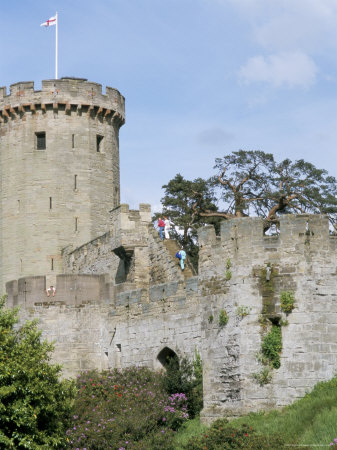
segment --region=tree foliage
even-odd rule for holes
[[[213,185],[210,180],[205,180],[201,178],[197,178],[193,181],[185,179],[181,174],[178,174],[163,187],[165,191],[164,196],[161,200],[163,208],[163,215],[167,215],[173,224],[172,233],[173,237],[178,240],[181,246],[184,247],[193,265],[197,267],[198,250],[197,241],[197,228],[207,223],[217,224],[219,220],[213,217],[203,217],[200,212],[206,210],[210,212],[216,213],[217,209]],[[199,208],[194,208],[197,203]],[[161,214],[156,214],[156,218]]]
[[[274,162],[273,156],[260,151],[245,151],[241,150],[217,159],[214,167],[218,173],[213,179],[213,182],[221,186],[221,198],[227,206],[226,212],[222,216],[227,219],[238,217],[243,217],[249,215],[248,211],[250,206],[258,213],[262,202],[269,191],[272,178],[272,170]]]
[[[216,219],[230,219],[252,215],[265,218],[265,229],[278,222],[280,214],[300,214],[304,213],[315,214],[326,214],[335,230],[337,226],[337,180],[324,169],[318,169],[312,164],[301,159],[293,162],[289,159],[277,162],[272,154],[254,150],[247,151],[238,150],[215,160],[216,175],[207,180],[199,178],[193,181],[186,180],[179,174],[164,187],[165,193],[162,203],[165,211],[174,217],[175,222],[184,227],[184,241],[190,232],[193,236],[197,227]],[[222,210],[217,209],[220,201],[222,205]]]
[[[61,369],[60,365],[50,365],[50,359],[53,345],[41,340],[41,333],[37,328],[36,321],[28,322],[18,328],[18,309],[12,310],[5,309],[5,297],[0,300],[0,449],[42,449],[60,448],[65,445],[65,426],[71,410],[71,402],[74,395],[73,383],[59,380]]]
[[[218,173],[213,182],[222,187],[222,199],[228,208],[221,215],[225,218],[241,217],[252,214],[266,218],[266,228],[271,223],[277,221],[280,214],[285,213],[296,213],[327,214],[332,225],[336,225],[337,211],[337,180],[324,169],[318,169],[312,164],[302,159],[292,162],[289,158],[277,163],[272,155],[259,151],[247,151],[239,150],[216,160],[215,168]],[[202,211],[207,215],[211,215],[213,211]]]

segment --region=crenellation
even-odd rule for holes
[[[66,114],[70,115],[73,113],[77,114],[81,109],[86,108],[89,114],[95,113],[95,116],[101,117],[107,120],[113,120],[120,126],[125,122],[125,98],[115,89],[107,87],[106,95],[102,93],[102,86],[97,83],[89,82],[85,79],[69,78],[62,78],[57,80],[42,80],[42,90],[34,90],[34,82],[18,82],[10,86],[10,94],[6,96],[6,88],[1,88],[0,95],[0,112],[3,117],[9,118],[7,111],[8,108],[20,108],[25,105],[30,105],[31,109],[41,105],[45,112],[46,105],[51,105],[54,112],[62,111]]]

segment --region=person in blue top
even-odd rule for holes
[[[182,272],[184,269],[184,265],[186,257],[186,253],[183,249],[183,248],[176,253],[176,257],[180,260],[180,265]]]

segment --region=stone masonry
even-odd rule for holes
[[[35,91],[33,82],[23,82],[10,85],[10,95],[6,94],[6,88],[0,88],[0,164],[1,186],[0,217],[0,285],[3,290],[7,281],[28,275],[46,275],[52,284],[56,274],[62,273],[61,249],[69,245],[79,246],[106,232],[110,209],[120,204],[119,150],[118,135],[120,126],[124,123],[124,99],[117,90],[107,87],[104,95],[100,84],[88,82],[84,79],[63,78],[59,80],[42,81],[42,90]]]
[[[329,235],[328,219],[323,216],[285,215],[280,218],[280,234],[272,236],[264,235],[262,218],[245,218],[222,222],[219,237],[211,225],[199,229],[200,254],[198,275],[189,267],[182,273],[175,255],[176,243],[161,241],[151,222],[151,205],[141,204],[136,211],[119,202],[118,129],[124,121],[124,99],[116,90],[109,88],[102,94],[100,85],[83,80],[67,79],[43,81],[41,91],[34,91],[33,83],[12,84],[9,97],[4,88],[0,88],[0,165],[2,177],[0,211],[0,274],[6,286],[8,307],[20,306],[20,321],[37,318],[45,339],[55,342],[54,360],[63,364],[63,376],[69,377],[85,370],[141,365],[159,369],[165,366],[166,356],[177,354],[192,358],[199,351],[203,361],[204,399],[203,421],[209,422],[222,415],[235,416],[252,411],[280,407],[302,396],[318,382],[329,379],[337,372],[337,237]],[[270,371],[266,384],[258,376],[265,368],[259,356],[264,335],[274,326],[280,327],[282,336],[281,366]],[[280,309],[280,298],[285,292],[295,299],[294,310],[287,314]],[[46,293],[52,283],[57,293]],[[226,324],[221,319],[224,314],[229,318]]]
[[[220,237],[215,235],[214,227],[208,226],[199,230],[200,256],[198,276],[183,277],[176,261],[169,260],[165,246],[151,228],[148,205],[142,205],[139,212],[128,209],[126,204],[112,211],[111,230],[101,237],[64,255],[66,274],[56,276],[56,297],[46,297],[44,277],[28,277],[7,283],[8,306],[22,305],[21,320],[38,317],[44,337],[56,343],[55,360],[63,363],[65,376],[73,376],[80,371],[95,368],[125,367],[131,365],[144,365],[157,369],[166,364],[163,355],[175,353],[193,358],[197,349],[203,358],[204,400],[203,421],[209,422],[222,415],[235,416],[252,411],[280,407],[302,396],[319,381],[330,379],[337,371],[337,295],[336,288],[337,266],[337,237],[329,235],[327,218],[322,216],[281,216],[280,235],[264,236],[262,219],[246,218],[222,222]],[[270,382],[261,386],[253,376],[263,368],[257,357],[263,336],[272,324],[280,324],[287,320],[288,324],[281,327],[282,333],[281,368],[272,370]],[[287,315],[280,308],[281,291],[294,293],[295,309]],[[151,278],[151,262],[154,258],[160,269],[159,280]],[[230,316],[227,325],[221,325],[219,319],[222,310]],[[271,267],[271,279],[266,281],[266,267]],[[240,315],[240,307],[249,311],[245,316]],[[104,258],[111,262],[104,266]],[[140,266],[142,276],[138,276]]]

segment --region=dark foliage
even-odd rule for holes
[[[202,225],[212,223],[218,228],[219,220],[213,217],[209,218],[202,217],[198,211],[206,209],[214,212],[217,211],[215,193],[211,181],[198,178],[192,181],[184,179],[182,175],[178,174],[163,187],[165,191],[164,196],[161,200],[163,207],[163,215],[167,216],[173,224],[172,235],[185,250],[193,266],[197,271],[198,261],[197,228]],[[161,214],[157,213],[154,217],[154,221]],[[199,208],[195,207],[199,204]]]
[[[203,406],[202,368],[200,356],[196,351],[195,359],[192,362],[184,357],[179,360],[178,357],[169,358],[167,362],[166,369],[163,379],[163,386],[166,392],[170,394],[177,392],[181,392],[185,394],[187,398],[187,405],[189,417],[192,418],[199,414]]]
[[[77,381],[78,392],[74,406],[72,423],[67,432],[70,449],[87,448],[91,450],[122,449],[142,449],[153,448],[170,449],[173,432],[188,418],[185,395],[180,393],[168,395],[162,387],[162,375],[145,368],[138,368],[132,367],[127,369],[108,371],[101,373],[94,371],[86,373],[80,376]]]
[[[0,449],[14,449],[61,448],[66,444],[65,432],[71,409],[72,400],[75,394],[73,383],[59,380],[61,369],[60,365],[51,365],[50,362],[53,346],[46,341],[41,341],[41,333],[37,328],[36,322],[26,322],[23,326],[18,326],[18,310],[5,310],[3,298],[0,302]]]

